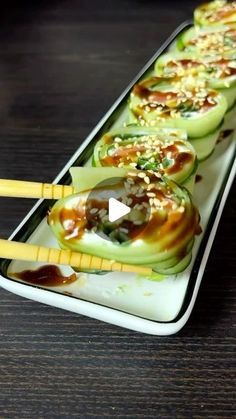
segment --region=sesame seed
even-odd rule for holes
[[[141,186],[140,186],[138,190],[138,193],[143,193],[145,189]]]
[[[135,183],[133,179],[132,178],[128,178],[126,179],[128,183],[133,185]]]
[[[150,122],[150,126],[155,126],[156,125],[156,121],[155,120],[151,120]]]
[[[148,184],[150,184],[150,178],[147,176],[144,177],[144,182]]]
[[[138,225],[144,224],[143,223],[143,221],[141,220],[137,220],[133,221],[133,224]]]
[[[158,206],[162,203],[161,202],[158,198],[154,198],[154,203],[157,207]]]
[[[98,208],[93,208],[90,210],[90,214],[96,214],[98,212]]]
[[[150,205],[152,206],[154,204],[154,200],[155,199],[151,198],[149,200]]]
[[[133,199],[129,197],[127,200],[127,204],[128,206],[132,204],[133,203]]]
[[[147,175],[143,172],[139,172],[138,175],[139,178],[145,178],[146,176]]]
[[[107,210],[103,209],[100,209],[98,213],[100,217],[102,217],[107,214]]]
[[[119,230],[122,232],[127,233],[130,231],[126,228],[120,227]]]

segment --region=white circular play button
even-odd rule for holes
[[[114,198],[110,198],[109,200],[108,207],[108,219],[110,222],[114,222],[118,220],[131,212],[131,208],[124,204],[118,200]]]
[[[87,223],[86,228],[90,230],[104,239],[114,242],[121,243],[129,242],[137,238],[142,232],[146,226],[150,218],[151,211],[148,197],[140,184],[142,179],[137,176],[137,185],[131,177],[117,177],[115,178],[109,178],[97,184],[88,195],[85,206]]]

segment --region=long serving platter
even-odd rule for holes
[[[58,287],[45,287],[33,285],[23,281],[15,279],[11,272],[18,272],[27,269],[36,269],[40,264],[18,261],[0,260],[0,285],[10,291],[27,298],[94,318],[130,329],[155,335],[169,335],[178,332],[187,321],[193,308],[220,218],[236,172],[236,150],[234,132],[217,145],[213,154],[205,161],[199,164],[198,173],[198,181],[195,186],[193,198],[194,202],[198,207],[201,215],[202,234],[195,241],[192,260],[188,268],[180,274],[169,276],[161,281],[154,281],[132,274],[108,273],[104,275],[97,275],[80,273],[76,282]],[[122,126],[127,116],[127,98],[133,86],[136,82],[150,73],[157,58],[175,42],[176,37],[183,31],[191,26],[192,22],[188,21],[179,26],[176,30],[148,62],[110,109],[79,148],[56,178],[54,183],[70,184],[69,168],[73,166],[89,165],[95,143],[104,133],[113,128]],[[52,247],[59,247],[47,224],[46,215],[53,202],[48,200],[39,200],[13,233],[9,239]],[[62,273],[67,275],[74,271],[69,267],[61,266]]]

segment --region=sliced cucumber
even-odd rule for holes
[[[214,89],[222,93],[226,98],[228,105],[228,109],[230,109],[236,100],[236,53],[231,53],[209,57],[203,57],[196,53],[197,52],[175,52],[161,55],[155,63],[155,75],[159,77],[169,76],[176,77],[177,81],[182,78],[192,75],[191,76],[205,80],[208,88]]]
[[[186,141],[188,135],[185,131],[172,128],[146,127],[146,128],[137,126],[124,128],[106,133],[96,145],[94,151],[93,165],[98,167],[103,166],[117,166],[122,165],[126,168],[135,168],[141,170],[153,170],[161,173],[180,184],[185,184],[192,193],[193,181],[187,182],[195,174],[197,167],[197,160],[195,150],[190,143]]]
[[[205,137],[190,139],[190,141],[193,146],[194,147],[198,157],[199,162],[200,161],[204,160],[211,155],[214,150],[217,140],[218,139],[220,134],[221,128],[218,128],[213,132],[205,136]]]
[[[168,275],[174,275],[179,273],[185,270],[191,261],[192,257],[192,253],[190,252],[175,265],[165,269],[159,268],[159,266],[158,266],[152,269],[159,274]]]
[[[130,97],[129,108],[132,116],[130,122],[136,121],[140,125],[178,128],[187,131],[188,139],[199,138],[207,136],[219,126],[223,119],[227,108],[227,102],[225,98],[221,93],[204,88],[204,101],[213,94],[215,104],[202,111],[201,102],[201,98],[196,106],[195,101],[195,95],[197,98],[197,93],[191,93],[195,87],[196,80],[191,78],[191,83],[193,83],[193,87],[189,88],[189,80],[184,80],[184,87],[175,84],[167,86],[160,85],[158,78],[154,78],[146,80],[135,86]],[[145,97],[138,95],[139,89],[145,89]],[[163,97],[164,94],[166,98],[161,102],[155,97],[159,96]],[[172,95],[176,95],[176,99],[170,100],[166,99]],[[178,94],[181,98],[178,102]]]
[[[113,259],[120,262],[145,265],[150,264],[163,266],[163,262],[166,269],[172,266],[174,258],[185,253],[187,246],[193,241],[194,237],[198,230],[199,216],[197,210],[192,204],[190,195],[185,188],[180,188],[173,182],[166,180],[161,180],[153,176],[152,183],[156,182],[157,193],[159,197],[160,203],[157,208],[151,203],[152,210],[152,214],[151,218],[141,235],[125,243],[119,243],[116,241],[106,240],[101,236],[95,233],[86,222],[80,228],[81,213],[81,209],[89,196],[89,192],[87,189],[88,184],[85,175],[84,178],[86,192],[82,192],[70,196],[56,202],[49,215],[48,220],[49,224],[61,247],[76,251],[82,252],[105,258]],[[98,171],[90,168],[90,185],[92,185],[92,180],[96,189]],[[109,194],[104,194],[104,199],[109,199]],[[111,175],[111,168],[108,168],[109,178]],[[157,216],[157,225],[155,220],[155,216]],[[88,175],[87,167],[86,171]]]
[[[218,91],[219,91],[223,94],[227,101],[228,106],[227,111],[229,112],[234,106],[236,99],[236,85],[228,88],[219,88]]]
[[[201,54],[201,56],[212,56],[212,54],[220,54],[231,51],[231,52],[235,52],[236,44],[236,38],[235,31],[236,25],[234,22],[230,27],[225,25],[219,25],[215,27],[205,27],[200,29],[195,27],[193,27],[182,33],[178,38],[176,45],[179,51],[183,51],[181,50],[189,51]]]
[[[225,115],[224,120],[221,131],[228,130],[232,130],[236,129],[236,105],[234,105]]]
[[[195,25],[201,26],[217,26],[221,24],[225,24],[229,25],[236,22],[236,9],[234,5],[234,0],[232,3],[225,0],[216,0],[208,3],[205,3],[197,7],[194,12],[194,19]]]

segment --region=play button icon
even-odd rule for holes
[[[114,222],[118,220],[131,212],[131,208],[114,198],[110,198],[109,200],[109,204],[108,215],[109,222]]]
[[[149,204],[149,198],[144,191],[143,179],[137,176],[137,178],[125,177],[120,177],[108,178],[98,183],[88,194],[85,205],[86,223],[86,228],[103,239],[117,244],[124,244],[134,240],[141,235],[148,224],[151,212]]]

